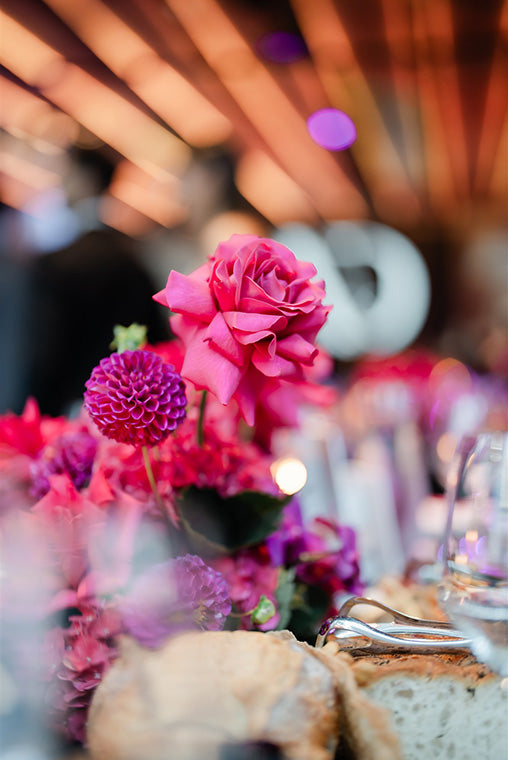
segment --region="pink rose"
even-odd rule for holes
[[[165,290],[154,296],[155,300],[169,307],[174,314],[171,318],[172,331],[183,341],[186,351],[181,375],[193,382],[197,388],[209,390],[225,405],[234,395],[247,422],[254,423],[256,397],[260,394],[266,377],[299,380],[303,377],[302,366],[311,366],[318,351],[313,343],[331,308],[322,304],[325,291],[323,281],[310,282],[317,272],[312,264],[298,261],[292,252],[283,245],[272,240],[249,235],[234,235],[226,242],[220,243],[215,253],[208,262],[188,276],[171,270]]]

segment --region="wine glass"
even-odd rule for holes
[[[477,658],[503,677],[508,676],[508,432],[490,432],[463,439],[457,449],[455,461],[450,470],[447,486],[449,509],[443,549],[443,576],[439,592],[441,606],[454,625],[471,641],[471,649]]]

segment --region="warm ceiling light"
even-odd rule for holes
[[[499,197],[505,201],[508,196],[508,173],[507,169],[508,163],[508,116],[504,120],[504,125],[498,145],[498,150],[493,165],[489,186],[490,195]],[[503,219],[506,220],[506,206],[504,204]]]
[[[45,88],[45,94],[65,111],[74,116],[78,121],[127,158],[136,163],[147,161],[174,171],[182,171],[190,159],[190,149],[181,141],[115,92],[73,64],[67,64],[66,75],[61,81]],[[122,124],[126,128],[119,128]]]
[[[108,67],[128,84],[132,90],[173,128],[183,139],[195,146],[207,146],[221,143],[231,134],[232,126],[229,120],[199,93],[197,89],[172,67],[158,56],[140,36],[108,7],[97,0],[75,0],[71,3],[66,0],[48,0],[48,4],[73,30],[82,40]]]
[[[258,219],[251,214],[239,211],[228,211],[217,215],[210,220],[203,228],[200,235],[200,247],[207,255],[215,250],[220,242],[229,239],[233,234],[254,235],[262,237],[266,235],[265,225],[261,223]]]
[[[64,62],[63,58],[59,53],[6,14],[0,11],[0,24],[2,31],[2,43],[0,51],[0,60],[5,67],[16,74],[19,78],[34,86],[41,86],[47,81],[51,80]]]
[[[446,140],[446,127],[441,110],[438,89],[431,62],[430,43],[426,33],[424,11],[423,6],[415,5],[413,9],[413,31],[415,42],[414,50],[416,65],[416,79],[418,87],[419,104],[424,136],[424,152],[426,172],[426,182],[432,207],[437,216],[449,214],[451,201],[455,198],[455,192],[450,155]]]
[[[40,189],[36,188],[32,184],[27,184],[17,177],[0,170],[0,200],[6,205],[20,210],[24,209],[26,205],[40,194]]]
[[[3,107],[0,112],[0,124],[5,131],[15,136],[22,136],[41,152],[48,153],[57,153],[68,147],[77,137],[79,128],[76,122],[69,116],[54,108],[50,104],[11,81],[2,77],[0,81],[0,101]]]
[[[0,151],[0,164],[4,173],[8,174],[27,186],[39,191],[44,190],[57,184],[59,180],[58,174],[10,151]]]
[[[160,166],[166,166],[176,171],[182,171],[190,159],[190,149],[174,135],[120,95],[77,66],[66,62],[61,55],[15,21],[0,12],[3,35],[8,43],[4,45],[3,38],[0,60],[8,69],[31,85],[38,87],[46,97],[123,155],[134,162],[148,161]],[[119,125],[128,125],[128,128],[119,128]]]
[[[499,195],[504,201],[508,195],[508,172],[506,168],[508,164],[508,89],[506,81],[506,41],[508,37],[508,3],[504,2],[500,15],[498,40],[494,53],[489,81],[486,92],[485,103],[478,149],[478,154],[474,186],[476,191],[480,193],[490,190],[493,195]]]
[[[319,220],[315,210],[307,197],[298,184],[281,169],[279,165],[263,152],[259,151],[252,151],[243,155],[238,162],[235,178],[236,185],[243,196],[256,208],[275,226],[296,220],[314,224]]]
[[[99,208],[99,217],[104,224],[118,230],[131,237],[135,238],[144,236],[152,230],[154,226],[154,222],[136,209],[111,195],[107,194],[101,200]]]
[[[185,220],[186,213],[179,202],[176,178],[167,175],[159,181],[131,163],[124,160],[116,169],[114,177],[109,190],[113,197],[134,208],[142,214],[163,226],[170,227]]]
[[[333,157],[313,142],[307,131],[305,120],[267,68],[259,59],[223,9],[216,0],[201,0],[198,14],[194,4],[180,2],[176,0],[165,0],[210,66],[214,70],[268,145],[284,171],[300,185],[322,218],[338,218],[346,216],[364,216],[366,209],[365,202],[356,187]]]
[[[220,144],[230,137],[233,129],[230,121],[224,116],[181,76],[178,72],[156,56],[152,55],[134,63],[135,74],[127,80],[133,90],[187,142],[196,147],[205,147]]]
[[[373,200],[375,207],[387,184],[391,184],[393,195],[402,198],[412,196],[417,204],[417,199],[408,179],[404,166],[385,124],[368,81],[357,61],[354,49],[342,23],[339,10],[332,0],[290,0],[295,15],[314,60],[316,70],[326,91],[331,104],[349,114],[355,123],[368,125],[368,130],[359,130],[357,143],[351,149],[355,158],[373,193]],[[390,183],[386,183],[386,176],[390,176]]]
[[[452,3],[448,1],[422,4],[422,8],[428,41],[428,53],[433,54],[439,63],[433,67],[433,72],[442,122],[445,128],[444,133],[456,193],[461,197],[468,195],[470,182],[468,155],[459,79],[455,56],[455,39]]]

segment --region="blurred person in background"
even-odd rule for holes
[[[492,373],[508,380],[508,226],[492,223],[478,228],[468,236],[455,268],[455,285],[452,292],[453,306],[449,321],[442,333],[440,347],[443,352],[456,356],[479,371]]]
[[[157,230],[145,240],[146,263],[160,290],[165,287],[169,271],[174,269],[184,274],[188,274],[203,264],[214,251],[220,241],[228,239],[233,233],[270,236],[271,232],[267,222],[240,194],[235,183],[235,162],[232,154],[221,148],[194,150],[192,160],[180,177],[179,194],[184,216],[180,224],[169,229],[163,228]]]
[[[115,324],[127,325],[133,322],[144,324],[148,327],[148,340],[153,343],[170,337],[168,322],[162,308],[151,299],[157,289],[142,261],[142,251],[134,240],[102,223],[99,214],[101,195],[109,184],[115,166],[98,151],[73,148],[68,152],[62,181],[63,201],[48,203],[48,213],[25,217],[26,233],[35,251],[29,267],[28,285],[29,333],[26,340],[26,395],[35,397],[43,413],[54,415],[71,412],[73,406],[81,401],[85,382],[97,362],[109,353]]]

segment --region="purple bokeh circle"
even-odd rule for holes
[[[308,51],[304,41],[301,37],[294,33],[283,31],[266,33],[257,42],[257,49],[262,57],[272,62],[279,63],[291,63],[301,59],[308,55]]]
[[[307,120],[307,127],[310,135],[314,141],[322,147],[332,151],[337,151],[347,149],[355,142],[357,135],[355,126],[352,120],[346,113],[334,108],[325,108],[317,111],[310,115]]]

